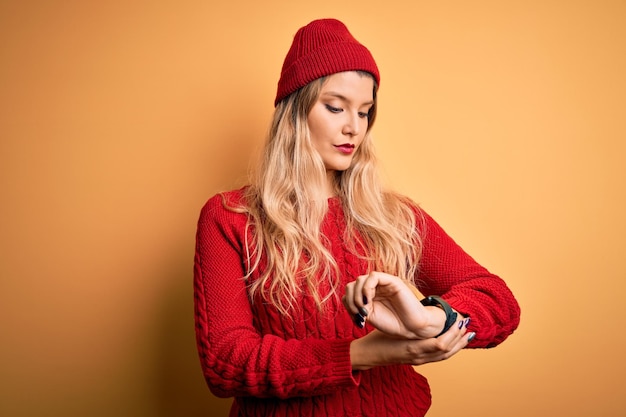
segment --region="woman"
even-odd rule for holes
[[[432,401],[426,379],[411,366],[447,359],[465,347],[492,347],[503,341],[519,324],[519,306],[503,281],[479,265],[456,244],[433,219],[409,199],[380,188],[370,132],[376,116],[376,94],[381,78],[371,53],[353,37],[343,23],[331,18],[311,22],[297,32],[283,65],[275,103],[276,108],[263,157],[248,187],[216,195],[205,204],[199,219],[195,263],[195,310],[197,341],[203,371],[211,391],[219,397],[235,397],[230,416],[424,416]]]

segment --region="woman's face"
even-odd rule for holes
[[[368,127],[368,113],[374,102],[373,94],[374,80],[370,76],[352,71],[333,74],[326,79],[318,99],[308,114],[308,124],[313,145],[322,158],[327,171],[342,171],[349,168],[355,153],[362,142]]]

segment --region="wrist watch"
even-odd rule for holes
[[[457,314],[445,300],[438,296],[429,296],[421,300],[421,304],[425,306],[435,306],[443,309],[446,315],[446,320],[442,331],[436,337],[440,336],[449,330],[456,321],[457,317]]]

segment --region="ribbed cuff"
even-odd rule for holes
[[[332,363],[334,364],[332,372],[334,377],[340,380],[344,380],[351,385],[356,386],[360,385],[361,373],[357,371],[353,371],[350,355],[350,347],[352,340],[348,339],[342,339],[338,340],[331,341],[331,353]]]

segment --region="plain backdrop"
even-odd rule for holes
[[[192,270],[196,221],[202,204],[214,193],[244,185],[249,167],[265,138],[282,60],[297,29],[317,17],[339,17],[376,57],[382,75],[379,114],[374,133],[386,183],[420,203],[472,256],[506,280],[522,306],[522,322],[517,332],[495,350],[463,351],[451,360],[419,368],[432,384],[434,402],[429,416],[624,416],[626,375],[623,295],[626,288],[625,244],[626,222],[626,1],[414,1],[302,2],[282,0],[254,1],[2,1],[0,12],[0,415],[10,417],[57,416],[124,417],[227,416],[230,400],[212,397],[202,378],[193,335]]]

